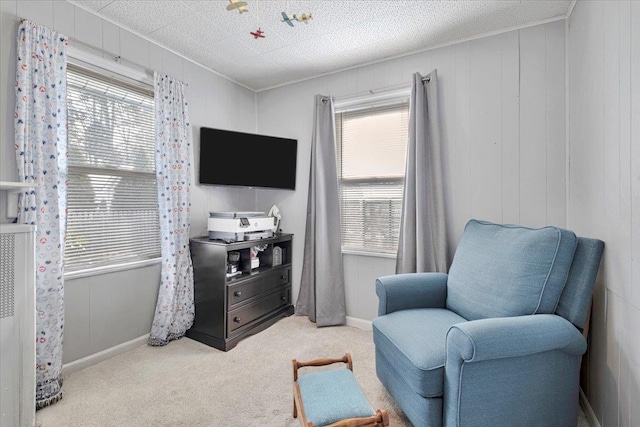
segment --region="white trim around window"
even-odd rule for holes
[[[153,76],[142,70],[138,70],[121,64],[112,59],[108,59],[86,51],[86,50],[73,46],[69,46],[68,55],[70,63],[86,68],[112,78],[132,80],[148,87],[153,87]]]
[[[405,84],[391,88],[368,92],[368,93],[334,98],[334,107],[335,113],[339,113],[351,111],[356,111],[362,109],[373,108],[397,104],[408,101],[411,93],[411,88],[410,84]]]
[[[408,137],[409,87],[396,88],[375,93],[344,98],[335,101],[336,121],[336,144],[341,217],[342,254],[395,259],[401,214],[401,203],[404,181],[404,169],[406,161],[406,146]]]
[[[155,146],[153,142],[153,82],[146,73],[91,54],[78,49],[72,49],[68,70],[69,102],[77,104],[76,109],[69,107],[69,118],[74,111],[80,123],[88,113],[104,119],[94,125],[75,128],[69,125],[69,177],[74,179],[76,188],[69,187],[66,254],[72,261],[67,266],[65,276],[67,280],[139,268],[160,263],[159,230],[155,238],[149,237],[157,225],[157,188],[155,182]],[[104,118],[105,109],[99,109],[94,105],[82,106],[94,98],[104,103],[109,102],[131,116],[137,108],[146,120],[133,126],[124,119],[116,123]],[[128,132],[109,133],[110,125],[115,130],[134,129],[143,136]],[[155,215],[147,221],[143,217],[145,212],[155,210]],[[127,227],[134,227],[135,231],[131,238],[126,235]],[[130,251],[137,241],[142,252]],[[108,227],[96,226],[97,221],[105,221]],[[127,148],[135,140],[137,149]],[[102,142],[113,140],[110,145]],[[84,253],[77,248],[85,248]],[[127,217],[132,221],[129,226]]]
[[[85,269],[68,272],[65,272],[64,276],[65,280],[70,280],[99,275],[134,269],[141,268],[162,263],[160,262],[163,260],[159,257],[150,259],[136,261],[125,263],[96,267]]]
[[[345,255],[363,256],[368,257],[373,257],[393,259],[397,259],[397,254],[390,253],[374,252],[354,250],[355,249],[342,248],[342,254]]]

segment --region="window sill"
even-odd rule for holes
[[[372,257],[395,259],[396,259],[398,255],[394,254],[376,252],[361,251],[357,250],[349,249],[342,248],[342,255],[352,255]]]
[[[156,258],[119,264],[96,267],[64,273],[65,280],[70,280],[87,277],[135,269],[157,264],[161,264],[161,258]]]

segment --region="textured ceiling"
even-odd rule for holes
[[[179,1],[73,0],[77,4],[177,52],[186,57],[254,90],[259,90],[404,54],[451,42],[565,15],[572,0],[500,0],[436,1],[418,0],[398,1],[330,0],[318,1],[246,0],[248,12],[240,14],[237,10],[227,11],[228,0],[185,0]],[[292,28],[280,20],[282,12],[293,14],[313,13],[308,23],[296,22]],[[261,27],[266,38],[255,39],[248,33]]]

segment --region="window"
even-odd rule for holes
[[[336,114],[336,133],[341,214],[341,232],[343,248],[351,250],[395,254],[397,250],[401,215],[408,134],[409,106],[408,102],[388,106],[374,107],[352,111],[340,112]]]
[[[68,128],[68,182],[67,231],[65,251],[66,270],[70,271],[160,257],[159,222],[155,171],[154,104],[152,88],[127,83],[69,64],[67,75]]]

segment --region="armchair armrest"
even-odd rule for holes
[[[587,345],[584,338],[577,328],[568,321],[560,316],[551,314],[540,314],[524,316],[484,319],[462,323],[452,326],[447,335],[447,359],[457,357],[466,362],[472,362],[522,356],[554,350],[560,350],[570,355],[579,356],[585,353]]]
[[[576,425],[577,421],[580,357],[586,350],[586,342],[578,329],[563,317],[551,314],[512,317],[484,319],[456,324],[450,328],[446,340],[446,349],[444,391],[444,417],[446,426],[457,426],[472,418],[475,425],[509,426],[518,425]]]
[[[443,273],[409,273],[381,277],[376,280],[376,293],[379,298],[379,304],[378,315],[380,316],[404,309],[419,308],[445,308],[447,284],[448,275]]]

